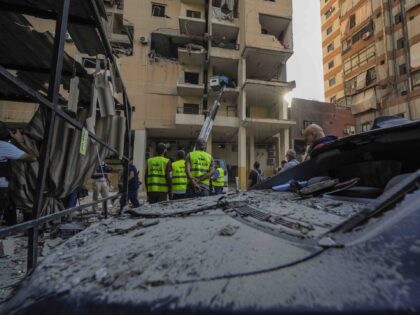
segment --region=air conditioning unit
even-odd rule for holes
[[[139,39],[141,44],[143,45],[147,45],[149,42],[149,41],[148,37],[144,36],[141,36]]]

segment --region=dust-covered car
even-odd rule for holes
[[[66,242],[42,262],[20,286],[2,310],[2,314],[275,314],[375,314],[420,314],[420,121],[398,126],[376,130],[336,141],[313,153],[310,160],[259,185],[259,189],[244,193],[156,204],[126,211],[123,217],[111,218],[90,227]],[[293,181],[305,182],[320,177],[351,185],[323,187],[308,194],[272,191],[271,187]]]

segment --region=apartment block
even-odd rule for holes
[[[230,181],[239,178],[241,188],[246,189],[247,175],[254,161],[258,160],[268,176],[276,168],[289,146],[289,130],[295,123],[289,119],[284,95],[294,87],[293,83],[286,82],[286,62],[293,53],[292,20],[292,1],[241,0],[165,0],[148,1],[126,0],[124,6],[124,17],[132,22],[135,31],[133,55],[122,59],[121,70],[134,109],[132,124],[134,136],[134,162],[140,170],[144,170],[146,158],[153,155],[157,142],[168,143],[170,157],[174,157],[178,149],[191,150],[203,124],[206,115],[218,94],[209,87],[211,77],[223,75],[229,77],[232,83],[226,89],[208,144],[208,150],[217,158],[226,159]]]
[[[322,26],[325,99],[340,106],[349,107],[356,119],[356,128],[358,132],[369,130],[374,119],[379,116],[388,115],[397,115],[410,119],[420,119],[420,1],[408,0],[321,0],[321,14]]]

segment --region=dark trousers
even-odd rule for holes
[[[196,191],[193,185],[188,185],[187,190],[187,197],[190,198],[205,197],[210,196],[210,190],[208,189],[203,189],[199,192],[196,192]]]
[[[136,208],[140,207],[140,205],[139,201],[137,197],[138,193],[138,189],[129,188],[128,191],[128,198],[134,207]]]
[[[186,198],[186,194],[175,194],[174,192],[173,196],[173,200],[179,200],[184,199]]]
[[[222,186],[218,187],[220,186],[215,186],[214,189],[214,195],[218,195],[223,193],[223,188]]]
[[[6,225],[10,226],[13,225],[17,224],[17,217],[16,208],[12,200],[11,200],[9,188],[0,188],[0,215],[3,215],[5,222],[6,220]]]
[[[167,200],[168,193],[156,192],[148,192],[148,202],[151,204],[160,202],[164,201],[168,201]]]

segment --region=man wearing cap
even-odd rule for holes
[[[186,172],[185,161],[185,153],[183,150],[179,150],[176,157],[176,161],[172,163],[172,167],[173,171],[172,176],[172,185],[173,199],[176,200],[185,198],[187,188],[188,180]]]
[[[147,193],[148,198],[148,202],[152,204],[155,203],[165,201],[168,199],[168,194],[172,200],[172,181],[171,177],[172,169],[172,165],[169,159],[165,157],[167,149],[165,144],[159,143],[157,146],[157,156],[147,159],[147,166],[145,172],[145,182]]]
[[[210,179],[214,172],[214,170],[212,167],[213,163],[213,159],[211,155],[206,152],[206,143],[201,139],[199,139],[196,144],[196,150],[188,154],[186,161],[186,170],[189,183],[187,189],[187,195],[190,197],[201,197],[210,195]]]

